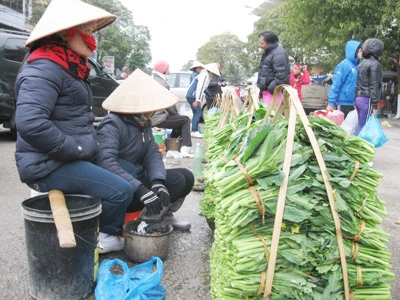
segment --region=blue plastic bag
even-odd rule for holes
[[[362,138],[373,144],[375,148],[379,148],[380,147],[389,140],[383,131],[380,123],[376,116],[377,115],[371,115],[362,129],[358,135],[358,137]]]
[[[118,259],[109,260],[107,259],[102,262],[98,271],[98,277],[95,292],[95,296],[96,300],[161,300],[165,298],[166,292],[166,287],[160,284],[164,271],[162,259],[154,256],[151,260],[135,266],[131,268],[124,262]],[[123,274],[116,274],[110,270],[116,264],[120,265],[123,272]]]

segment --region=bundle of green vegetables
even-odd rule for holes
[[[281,117],[275,124],[267,123],[255,119],[249,127],[237,127],[223,147],[222,157],[209,162],[205,171],[206,189],[201,204],[204,216],[215,219],[214,241],[210,256],[212,286],[211,291],[212,299],[263,299],[272,233],[279,190],[284,177],[282,170],[287,131],[287,121]],[[377,195],[378,181],[382,176],[366,164],[373,158],[376,149],[368,142],[346,133],[332,122],[318,117],[308,117],[317,139],[330,177],[343,234],[350,290],[355,299],[390,299],[390,282],[394,278],[390,263],[391,255],[386,246],[389,236],[378,225],[386,213],[384,204]],[[298,122],[287,191],[284,214],[273,283],[271,299],[344,299],[343,280],[336,233],[323,179],[317,162],[302,124]]]

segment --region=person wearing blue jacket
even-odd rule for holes
[[[194,78],[189,87],[186,94],[186,98],[191,107],[193,114],[191,132],[191,136],[195,138],[202,138],[203,136],[199,131],[198,126],[201,118],[202,110],[201,105],[206,96],[205,92],[209,85],[212,75],[220,76],[218,65],[215,63],[211,63],[205,65],[198,75]]]
[[[344,113],[344,117],[346,117],[348,113],[354,109],[356,93],[356,88],[358,72],[357,67],[362,57],[361,41],[351,40],[346,43],[345,50],[345,59],[338,64],[335,69],[332,81],[333,81],[328,97],[328,105],[326,108],[327,111],[332,111],[336,108]]]
[[[66,194],[84,194],[100,199],[103,210],[100,215],[99,252],[104,253],[123,250],[125,239],[121,238],[126,210],[132,200],[133,190],[129,183],[113,173],[103,169],[94,163],[98,148],[98,143],[94,126],[93,102],[91,88],[88,79],[90,72],[88,58],[96,48],[96,41],[92,33],[113,22],[116,17],[110,13],[81,1],[52,1],[26,42],[26,46],[31,48],[29,56],[23,64],[16,81],[16,117],[17,137],[15,157],[20,180],[36,191],[44,193],[53,190],[59,190]]]

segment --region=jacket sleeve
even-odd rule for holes
[[[274,78],[270,83],[268,86],[268,90],[272,95],[274,91],[274,90],[278,85],[283,84],[289,84],[290,82],[288,68],[288,63],[287,56],[286,52],[282,51],[281,51],[276,54],[276,55],[274,59],[272,60],[273,64],[273,69],[275,74]]]
[[[155,180],[159,180],[166,181],[166,171],[164,163],[162,159],[162,155],[159,150],[158,144],[155,142],[154,137],[151,131],[151,128],[146,128],[145,136],[149,138],[146,138],[147,142],[145,155],[143,161],[143,167],[146,172],[147,178],[150,184]]]
[[[369,79],[370,85],[370,98],[372,103],[376,103],[380,100],[381,84],[381,75],[382,73],[380,64],[375,64],[375,63],[370,65]]]
[[[26,76],[21,79],[18,84],[18,90],[16,116],[16,126],[21,137],[28,143],[34,147],[39,151],[46,154],[52,158],[61,161],[73,161],[81,158],[80,148],[77,142],[71,135],[67,135],[58,128],[51,119],[52,113],[57,101],[62,83],[62,79],[58,76],[54,76],[53,81],[41,75],[40,70],[35,77]]]
[[[310,84],[310,79],[309,72],[308,70],[304,70],[302,77],[302,84],[305,85]]]
[[[128,181],[136,192],[137,187],[143,183],[138,180],[131,174],[124,170],[121,166],[118,161],[119,153],[119,138],[122,133],[121,130],[113,120],[109,119],[100,124],[98,129],[98,133],[99,149],[97,157],[96,164],[104,168]]]
[[[335,105],[343,85],[346,78],[346,75],[343,69],[343,65],[339,64],[336,68],[332,80],[332,85],[329,92],[328,99],[328,104],[329,106],[333,106]]]
[[[208,72],[202,72],[199,74],[198,81],[196,91],[196,101],[201,101],[204,97],[205,90],[207,89],[209,81],[209,77]]]

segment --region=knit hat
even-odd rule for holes
[[[90,22],[94,25],[93,31],[96,31],[111,24],[116,19],[115,15],[111,14],[104,10],[79,0],[52,0],[39,21],[31,33],[25,44],[26,47],[30,47],[36,41],[64,30]]]
[[[193,61],[195,62],[193,63],[189,70],[192,70],[198,67],[200,67],[204,68],[204,66],[201,62],[197,61]]]
[[[154,80],[140,69],[136,69],[127,79],[125,79],[103,103],[102,105],[104,109],[113,112],[128,114],[135,114],[149,112],[167,108],[175,104],[179,100],[174,94]]]
[[[208,71],[216,75],[221,76],[219,71],[218,64],[216,63],[212,63],[204,65],[204,68]]]
[[[156,71],[160,73],[165,74],[169,69],[169,64],[165,61],[160,60],[156,62],[153,67],[154,71]]]

